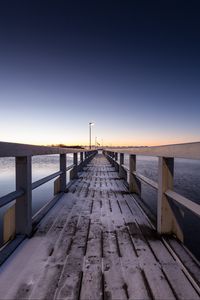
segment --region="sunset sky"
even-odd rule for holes
[[[52,0],[18,1],[5,0],[0,2],[0,102],[1,106],[0,129],[0,141],[36,144],[47,144],[64,143],[69,145],[78,144],[88,145],[89,136],[88,122],[95,122],[92,132],[93,144],[97,136],[99,144],[103,141],[104,145],[153,145],[200,141],[200,12],[199,1],[145,1],[141,0],[85,1]]]

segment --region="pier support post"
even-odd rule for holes
[[[183,240],[183,234],[181,229],[171,208],[167,197],[164,193],[168,190],[173,190],[174,165],[174,158],[159,157],[159,161],[158,184],[158,191],[157,214],[157,231],[161,234],[169,234],[174,233],[181,240]]]
[[[111,152],[111,159],[112,157],[111,162],[112,166],[115,167],[115,160],[114,162],[115,157],[115,153],[113,152]]]
[[[118,159],[118,154],[119,153],[115,152],[115,156],[114,157],[116,162]]]
[[[129,192],[138,194],[140,197],[141,193],[141,184],[140,182],[133,173],[134,172],[136,171],[136,155],[131,154],[130,156],[129,154]]]
[[[87,152],[84,152],[84,159],[88,158],[87,157]]]
[[[120,157],[119,170],[119,174],[120,178],[121,178],[127,181],[127,173],[125,169],[123,168],[124,162],[124,153],[120,153]]]
[[[117,161],[118,159],[118,153],[116,152],[114,153],[113,164],[114,166],[116,171],[119,172],[119,165]]]
[[[81,171],[84,165],[83,152],[80,152],[80,163],[78,167],[79,171]]]
[[[77,153],[73,153],[73,162],[74,166],[70,173],[70,180],[74,179],[78,177],[78,157]]]
[[[16,200],[16,234],[20,234],[29,236],[31,234],[32,228],[32,184],[31,163],[31,156],[26,156],[22,157],[16,157],[16,190],[20,189],[24,190],[24,195],[17,199]]]
[[[82,164],[83,161],[83,152],[80,152],[80,160]]]
[[[120,166],[124,164],[124,153],[120,153]]]
[[[60,154],[60,171],[64,172],[60,175],[60,192],[64,192],[66,188],[66,154]]]

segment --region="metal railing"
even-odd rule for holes
[[[174,145],[170,145],[154,147],[140,147],[124,149],[104,149],[104,153],[110,161],[115,167],[118,172],[119,170],[120,177],[125,179],[129,178],[129,191],[136,194],[141,198],[141,182],[143,182],[157,190],[157,231],[161,234],[175,234],[183,242],[183,233],[181,228],[171,206],[171,201],[183,208],[187,209],[198,216],[200,216],[200,205],[183,196],[182,196],[173,190],[174,172],[174,158],[193,159],[200,160],[200,142],[196,143],[191,143]],[[137,172],[136,167],[136,159],[137,155],[148,156],[154,156],[158,157],[158,183]],[[124,155],[129,154],[129,168],[124,165]],[[118,153],[120,157],[118,164]]]
[[[0,142],[0,157],[15,157],[16,190],[0,198],[0,208],[10,203],[15,200],[14,209],[14,222],[14,233],[11,233],[12,239],[16,236],[30,236],[34,226],[57,201],[67,189],[66,171],[70,171],[70,181],[76,178],[78,174],[87,162],[89,162],[96,153],[96,151],[92,150],[80,149],[53,147],[38,146],[10,143]],[[36,181],[32,183],[32,156],[41,155],[48,155],[50,154],[59,154],[59,171]],[[56,177],[54,184],[54,191],[55,197],[46,204],[32,217],[32,191],[42,185],[48,182]],[[73,155],[73,164],[67,167],[66,155],[72,153]],[[79,164],[77,157],[80,152],[80,157]]]

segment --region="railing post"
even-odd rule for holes
[[[124,153],[120,153],[120,165],[121,167],[124,163]]]
[[[123,167],[124,163],[124,153],[120,153],[120,157],[119,170],[119,174],[120,178],[127,180],[127,174]]]
[[[133,173],[134,172],[136,171],[136,155],[131,154],[130,156],[129,154],[129,192],[139,194],[137,195],[141,195],[141,184],[140,182]]]
[[[118,153],[116,152],[114,153],[113,164],[114,166],[116,171],[119,172],[119,165],[117,161],[118,159]]]
[[[74,153],[73,156],[73,164],[77,166],[78,162],[78,157],[77,153]]]
[[[60,175],[60,192],[64,192],[66,188],[66,154],[60,154],[60,171],[64,172]]]
[[[80,160],[82,164],[83,161],[83,152],[80,152]]]
[[[16,234],[20,234],[29,236],[31,234],[32,228],[32,183],[31,162],[31,156],[26,156],[22,157],[16,157],[16,190],[23,189],[24,191],[24,195],[17,199],[16,200]]]
[[[174,158],[159,157],[159,165],[158,170],[159,168],[158,177],[158,191],[157,214],[157,231],[161,234],[168,234],[172,233],[176,234],[179,239],[183,241],[183,234],[181,229],[171,208],[167,197],[164,193],[168,190],[173,190],[174,165]]]
[[[73,153],[73,162],[74,166],[70,173],[70,180],[73,179],[77,178],[78,176],[78,158],[77,153]]]
[[[83,152],[80,152],[80,162],[78,167],[79,171],[81,171],[84,165],[83,162]]]
[[[119,153],[115,152],[115,156],[114,157],[116,162],[118,159],[118,154]]]
[[[115,154],[114,152],[111,152],[111,156],[112,158],[111,163],[112,161],[112,166],[115,166],[114,162]]]

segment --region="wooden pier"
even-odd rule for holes
[[[103,154],[96,154],[88,164],[84,166],[77,179],[73,181],[67,192],[56,203],[35,228],[32,237],[23,241],[17,249],[0,268],[0,299],[92,299],[112,300],[126,299],[200,299],[200,267],[198,263],[180,243],[172,236],[165,239],[159,235],[128,189],[123,178],[119,174],[114,167]]]
[[[178,194],[173,191],[173,167],[175,157],[200,159],[200,143],[145,148],[123,149],[105,149],[99,153],[93,150],[46,147],[4,143],[0,142],[0,157],[16,157],[16,190],[0,198],[0,207],[9,207],[4,217],[4,243],[0,250],[0,299],[80,299],[84,300],[153,299],[200,299],[200,264],[184,245],[184,236],[176,215],[171,208],[170,200],[183,208],[187,209],[200,216],[200,205]],[[32,183],[31,172],[32,165],[31,157],[35,155],[48,155],[59,154],[60,160],[60,171]],[[157,223],[153,224],[139,204],[138,200],[141,192],[141,180],[158,191],[157,214]],[[53,179],[55,179],[54,186],[55,197],[42,208],[32,217],[32,190]],[[136,167],[136,158],[137,154],[159,156],[158,182],[153,181],[138,173]],[[73,164],[67,165],[67,158],[68,153],[73,153]],[[129,168],[124,163],[124,154],[129,153]],[[66,186],[66,172],[70,172],[70,182]],[[181,212],[177,205],[177,214]]]

